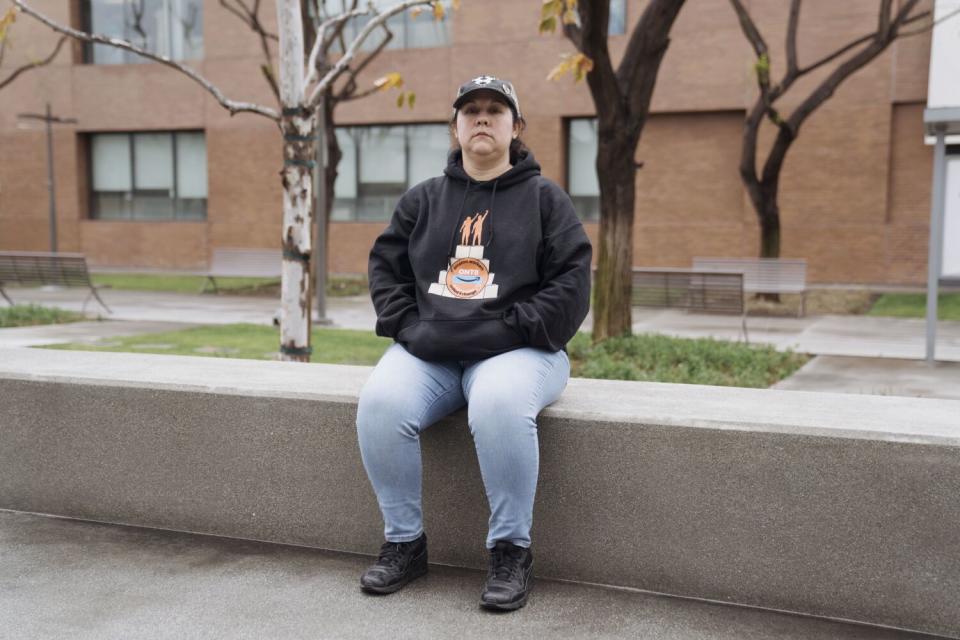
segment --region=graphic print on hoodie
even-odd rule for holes
[[[490,270],[489,260],[484,259],[484,246],[480,243],[483,231],[483,224],[489,214],[489,209],[466,217],[461,225],[461,241],[456,247],[454,255],[449,258],[449,267],[440,273],[438,282],[432,283],[428,291],[431,294],[462,299],[485,298],[496,298],[499,286],[493,283],[494,275]]]
[[[460,150],[451,152],[443,175],[415,185],[401,197],[389,225],[373,244],[369,261],[370,294],[377,314],[376,334],[393,338],[414,355],[425,360],[476,361],[527,346],[553,351],[562,350],[581,324],[589,308],[591,246],[567,193],[543,176],[531,152],[522,153],[513,167],[497,178],[477,183],[464,172]]]

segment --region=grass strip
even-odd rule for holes
[[[176,331],[103,339],[91,344],[75,343],[49,345],[43,348],[71,350],[153,353],[159,354],[270,360],[278,359],[279,331],[273,327],[249,324],[231,324],[227,325],[206,326]],[[312,331],[313,362],[320,363],[367,365],[374,365],[392,341],[368,331],[317,328]]]
[[[32,304],[0,307],[0,328],[5,328],[65,323],[85,320],[84,316],[78,313],[54,307],[48,307]]]
[[[755,346],[711,339],[687,339],[651,334],[609,339],[597,345],[592,345],[589,334],[579,333],[568,346],[573,377],[663,382],[759,388],[766,388],[791,375],[810,359],[808,355],[791,352],[781,352],[769,346]]]
[[[880,296],[867,315],[874,316],[881,316],[911,318],[926,318],[926,294],[920,293],[890,293]],[[941,293],[938,297],[938,320],[960,320],[960,293]]]

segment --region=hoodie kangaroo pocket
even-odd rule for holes
[[[419,358],[430,361],[459,360],[480,360],[525,346],[522,337],[500,317],[487,319],[453,320],[421,320],[402,331],[398,336],[398,341],[405,345],[408,351]]]

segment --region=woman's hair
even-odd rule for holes
[[[530,150],[522,139],[522,134],[525,128],[525,121],[522,117],[518,118],[517,114],[510,107],[510,112],[512,116],[514,124],[520,122],[520,132],[517,138],[512,139],[509,148],[509,158],[510,164],[516,164],[519,160],[520,155],[528,153]],[[449,123],[451,128],[455,129],[457,116],[459,109],[455,109]],[[456,140],[455,136],[452,136],[453,140],[452,145],[452,149],[460,149],[459,143]],[[505,100],[497,100],[508,107],[510,106]]]

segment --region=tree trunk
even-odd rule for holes
[[[282,242],[283,258],[281,301],[281,355],[283,360],[306,362],[310,360],[311,289],[310,285],[311,225],[313,206],[313,182],[312,171],[315,155],[315,123],[313,117],[299,114],[294,116],[284,116],[280,124],[284,135],[283,155],[284,167],[281,173],[283,188],[283,207]]]
[[[601,216],[599,232],[599,251],[596,280],[594,284],[593,339],[595,343],[614,336],[630,336],[632,323],[630,294],[632,278],[635,189],[637,166],[633,158],[639,137],[623,136],[628,127],[616,123],[608,129],[601,121],[598,137],[597,172],[600,190]]]
[[[283,251],[281,298],[281,332],[280,351],[282,360],[308,362],[310,358],[311,293],[310,284],[311,227],[313,208],[313,168],[315,164],[315,143],[316,125],[315,114],[304,107],[304,52],[301,8],[297,0],[277,0],[277,9],[279,40],[280,97],[283,108],[280,126],[283,137],[283,168],[280,173],[283,187],[283,214],[281,242]]]

